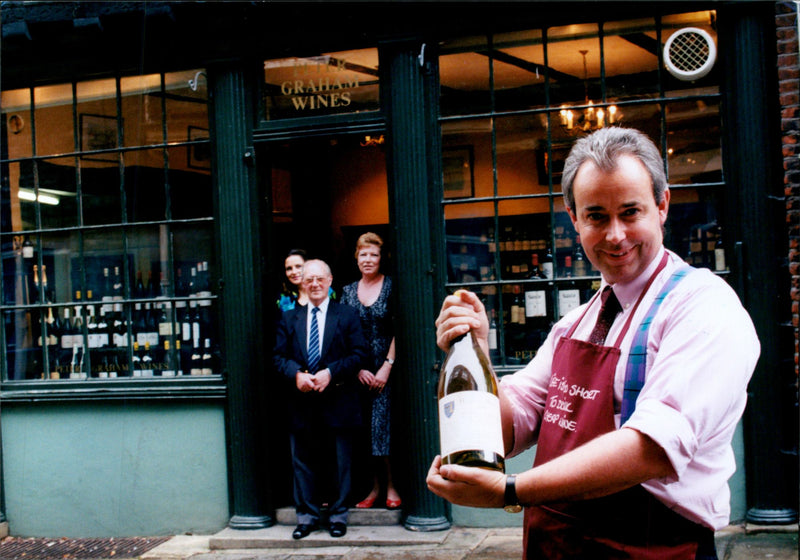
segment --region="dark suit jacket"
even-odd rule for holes
[[[360,319],[356,309],[330,300],[323,334],[321,355],[318,370],[328,368],[331,372],[331,383],[322,393],[315,392],[303,393],[296,388],[295,378],[297,371],[307,371],[307,306],[298,306],[283,313],[277,327],[273,359],[275,369],[287,382],[290,399],[291,428],[297,430],[323,422],[329,427],[351,427],[361,425],[361,411],[357,374],[364,365],[368,352],[368,346],[363,334]]]

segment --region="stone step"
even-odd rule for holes
[[[393,526],[401,524],[401,511],[382,508],[371,508],[367,509],[349,508],[349,515],[348,526]],[[297,523],[297,521],[294,507],[285,507],[277,509],[276,516],[276,521],[278,525],[286,525],[294,527]]]

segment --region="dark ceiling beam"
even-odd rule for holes
[[[520,68],[531,73],[538,73],[543,76],[547,73],[551,79],[560,82],[566,82],[579,80],[580,78],[547,67],[543,65],[522,59],[499,50],[489,50],[479,51],[477,53],[494,59]]]
[[[649,36],[644,33],[632,33],[630,34],[623,34],[619,37],[639,47],[655,56],[659,56],[660,45],[658,41]]]

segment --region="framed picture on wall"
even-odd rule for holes
[[[89,114],[80,114],[80,148],[82,152],[89,152],[99,150],[110,150],[118,148],[117,127],[117,118],[112,116]],[[117,161],[119,157],[117,153],[98,153],[94,154],[81,155],[82,159],[97,161]]]
[[[462,198],[468,198],[474,196],[473,146],[460,146],[444,148],[442,156],[443,183],[444,199]]]
[[[552,173],[552,180],[554,185],[560,185],[565,160],[572,146],[572,142],[553,142],[550,152],[548,152],[546,142],[542,141],[536,149],[536,154],[538,177],[538,181],[540,185],[548,185],[548,175]]]

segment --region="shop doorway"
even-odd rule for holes
[[[260,199],[262,203],[262,224],[265,274],[264,285],[271,290],[264,299],[266,326],[272,330],[280,315],[277,302],[285,280],[284,259],[291,249],[303,249],[310,258],[321,258],[330,265],[334,276],[333,287],[336,296],[342,294],[342,287],[360,278],[354,254],[357,238],[365,232],[375,232],[383,238],[382,272],[392,275],[391,248],[393,244],[389,219],[385,145],[382,133],[369,134],[342,133],[295,139],[268,140],[257,144],[257,155]],[[271,437],[278,446],[277,461],[270,460],[274,472],[271,477],[272,491],[279,507],[292,505],[292,475],[285,404],[280,392],[287,390],[285,385],[266,383],[271,388],[270,425],[276,428]],[[372,483],[368,442],[366,428],[354,458],[352,503],[356,503],[368,493]]]

